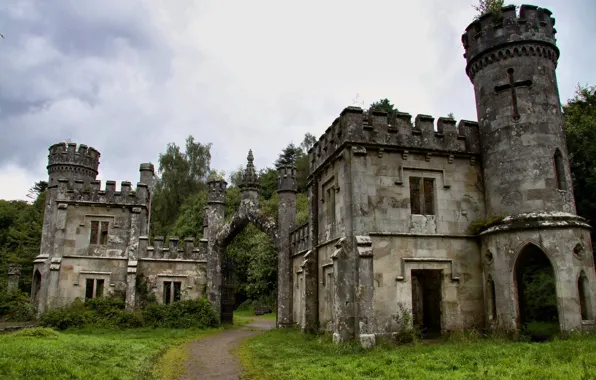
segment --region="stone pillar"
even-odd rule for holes
[[[278,278],[277,301],[277,327],[284,327],[292,325],[292,310],[293,282],[290,243],[290,233],[295,229],[296,223],[296,195],[297,191],[296,178],[296,169],[292,166],[283,166],[278,168],[279,175],[277,192],[279,197],[278,216]],[[309,282],[305,277],[305,283]]]
[[[59,298],[60,294],[59,283],[59,275],[63,250],[66,225],[67,210],[68,204],[64,203],[57,203],[55,214],[54,227],[54,241],[53,254],[50,258],[49,276],[47,277],[46,284],[47,284],[46,299],[40,302],[45,302],[46,310],[54,305],[61,305]]]
[[[354,202],[353,194],[357,193],[362,184],[356,181],[358,173],[356,169],[352,167],[352,156],[354,148],[347,148],[341,155],[341,161],[337,161],[339,184],[344,211],[342,226],[345,235],[336,244],[336,250],[332,256],[334,277],[334,308],[333,336],[334,342],[341,342],[351,340],[357,337],[359,327],[357,289],[359,284],[358,267],[360,263],[355,248],[356,240],[354,236],[354,229],[353,210],[358,210],[361,206]],[[353,125],[361,124],[362,111],[345,109],[343,113],[348,130],[353,130]],[[363,231],[356,231],[362,234]]]
[[[10,292],[18,290],[18,286],[20,278],[21,270],[21,265],[19,264],[9,264],[8,267],[8,276],[7,291]]]
[[[316,256],[316,252],[310,249],[305,255],[302,265],[304,280],[304,301],[302,304],[304,308],[303,315],[304,324],[302,327],[302,332],[315,333],[318,329],[318,272]]]
[[[145,201],[147,207],[145,221],[143,231],[145,231],[141,234],[148,234],[150,224],[151,208],[152,199],[155,182],[154,169],[154,165],[151,163],[142,163],[139,168],[140,174],[140,183],[141,183],[147,186],[147,198]]]
[[[305,261],[303,265],[303,271],[305,278],[304,282],[305,286],[305,301],[300,304],[303,309],[299,311],[304,317],[304,323],[301,327],[304,331],[311,332],[318,331],[319,325],[318,268],[318,252],[317,248],[318,242],[318,220],[319,200],[317,191],[319,182],[317,178],[313,178],[308,186],[309,212],[308,218],[307,245],[310,249],[305,256]]]
[[[126,299],[126,311],[134,311],[136,304],[136,289],[137,269],[137,265],[138,261],[129,259],[127,269],[127,276]]]
[[[351,239],[343,237],[336,243],[336,249],[331,258],[333,263],[333,270],[335,279],[333,301],[334,318],[333,323],[333,342],[338,343],[348,341],[354,338],[355,330],[355,323],[353,310],[354,308],[353,291],[354,285],[350,259],[351,247]]]
[[[223,256],[219,248],[215,246],[216,242],[216,236],[224,221],[225,215],[225,203],[227,182],[224,180],[213,180],[208,182],[208,190],[207,231],[206,238],[208,239],[207,268],[207,297],[214,307],[219,317],[221,310],[222,270],[222,264]]]
[[[50,261],[48,284],[47,298],[45,301],[46,306],[46,310],[56,307],[62,306],[61,300],[60,300],[59,281],[62,257],[53,257]]]
[[[374,299],[374,281],[373,258],[372,242],[370,236],[356,236],[356,241],[359,260],[358,281],[359,336],[362,345],[367,349],[375,345],[375,338],[374,307],[373,303]]]

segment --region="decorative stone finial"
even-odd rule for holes
[[[247,165],[242,178],[242,182],[239,187],[244,191],[258,191],[259,187],[258,177],[254,165],[254,158],[252,150],[249,151],[247,158]]]

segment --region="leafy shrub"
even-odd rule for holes
[[[41,328],[37,327],[33,328],[26,328],[15,332],[10,335],[24,337],[33,337],[53,339],[57,339],[60,334],[56,331],[50,328]]]
[[[93,298],[95,299],[86,300],[85,303],[89,309],[99,316],[108,318],[114,315],[116,315],[121,311],[125,309],[125,304],[124,300],[118,298],[104,297]]]
[[[84,303],[78,300],[67,306],[52,309],[41,315],[40,322],[42,326],[55,328],[59,330],[80,327],[104,327],[135,328],[144,326],[176,328],[188,328],[193,327],[198,328],[215,327],[218,323],[218,318],[211,304],[205,299],[182,301],[176,302],[169,305],[150,304],[143,312],[129,312],[125,310],[125,302],[118,298],[103,297],[90,300]]]
[[[197,300],[190,300],[175,302],[168,305],[158,304],[149,305],[143,312],[143,317],[145,325],[155,327],[180,328],[192,328],[190,327],[201,328],[214,327],[218,325],[218,319],[215,311],[209,301],[205,297]]]
[[[5,321],[29,321],[35,319],[35,312],[34,308],[31,304],[29,298],[26,294],[19,291],[15,291],[11,292],[0,292],[0,320]]]
[[[74,327],[81,327],[93,324],[93,312],[87,309],[84,303],[77,298],[71,305],[51,309],[40,316],[40,324],[45,327],[53,327],[59,330],[63,330]]]

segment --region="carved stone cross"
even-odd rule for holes
[[[510,67],[507,71],[508,83],[501,85],[495,86],[495,91],[497,94],[507,90],[510,92],[513,111],[513,120],[519,120],[520,117],[518,109],[516,88],[521,87],[528,87],[532,85],[532,80],[515,81],[514,76],[514,69]]]

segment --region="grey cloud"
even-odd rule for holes
[[[104,153],[116,161],[131,157],[130,141],[142,142],[154,134],[147,130],[149,119],[144,120],[142,106],[133,99],[114,99],[121,94],[106,87],[106,82],[116,87],[131,73],[126,70],[143,72],[149,82],[164,82],[170,75],[170,52],[159,32],[148,20],[149,15],[141,3],[113,1],[91,2],[77,0],[53,2],[39,0],[35,1],[14,1],[0,8],[0,22],[5,39],[0,40],[0,62],[4,63],[0,75],[0,125],[3,133],[0,142],[0,167],[10,162],[31,170],[37,159],[46,155],[48,145],[68,137],[90,144],[97,142],[104,145]],[[133,62],[127,62],[126,57],[137,55],[139,66],[135,67]],[[101,113],[98,107],[105,107]]]

